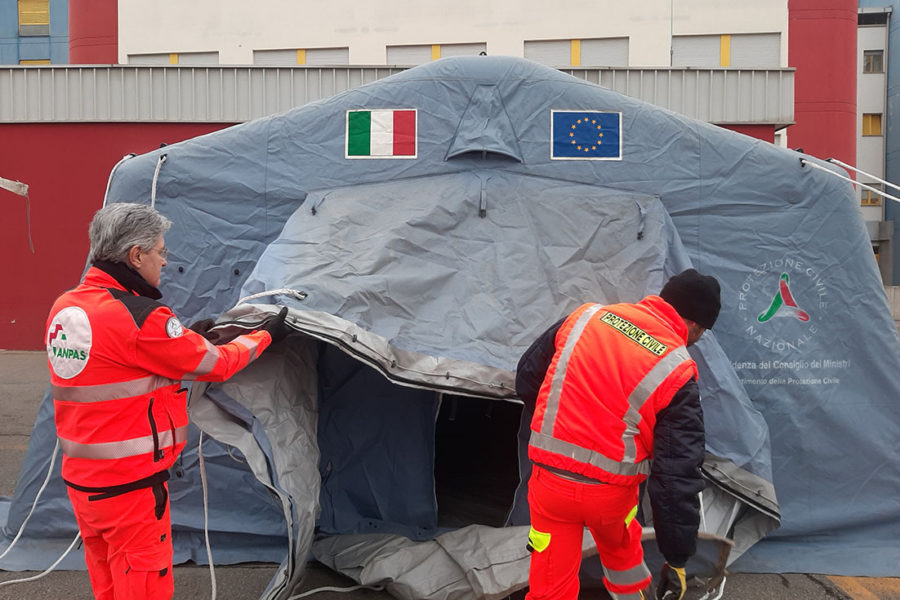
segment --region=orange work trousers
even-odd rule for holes
[[[88,500],[97,493],[67,488],[84,544],[86,561],[95,600],[170,600],[174,593],[172,566],[173,551],[167,487],[164,482],[153,487],[143,488],[109,498]]]
[[[641,542],[642,528],[634,516],[638,501],[638,486],[625,486],[576,482],[556,475],[534,464],[529,484],[528,495],[531,519],[530,545],[532,549],[527,600],[577,600],[580,584],[578,576],[581,562],[583,537],[586,526],[595,540],[604,572],[604,584],[613,597],[619,600],[639,600],[642,596],[641,591],[649,585],[652,576],[644,563]]]

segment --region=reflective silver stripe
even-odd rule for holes
[[[607,580],[611,583],[621,586],[631,585],[639,583],[652,576],[645,563],[643,561],[638,565],[629,569],[620,571],[608,569],[604,566],[603,569]],[[626,595],[619,595],[618,598],[626,598],[632,595],[630,594]]]
[[[154,450],[153,435],[114,442],[97,443],[93,444],[75,442],[59,437],[60,445],[64,454],[71,458],[98,459],[98,460],[117,459],[152,453]],[[187,425],[174,429],[174,440],[172,430],[163,431],[159,433],[159,447],[164,449],[186,441],[188,429]]]
[[[258,352],[258,342],[255,341],[247,337],[242,335],[234,340],[235,342],[240,344],[249,350],[250,354],[249,361],[247,362],[252,362],[257,358]]]
[[[129,381],[83,386],[51,386],[51,391],[54,399],[61,401],[91,403],[137,396],[149,393],[157,389],[176,383],[175,381],[156,375],[152,375]]]
[[[629,396],[628,401],[629,406],[623,418],[626,425],[622,438],[624,449],[623,462],[632,463],[636,460],[636,446],[635,437],[639,432],[638,426],[641,419],[640,410],[654,392],[674,371],[683,362],[691,359],[685,347],[681,346],[674,349],[660,360],[642,379]]]
[[[628,464],[619,462],[591,450],[583,448],[572,443],[557,439],[543,433],[532,431],[529,443],[533,447],[557,454],[569,457],[579,462],[597,467],[611,474],[631,476],[649,474],[650,464],[647,459],[635,464]]]
[[[185,374],[184,379],[193,379],[198,376],[210,373],[218,362],[220,355],[218,348],[210,342],[204,338],[204,341],[206,345],[206,353],[194,371]]]
[[[603,305],[597,304],[582,312],[569,334],[555,370],[545,409],[541,426],[541,431],[553,435],[559,406],[559,402],[569,360],[574,349],[583,331],[592,317],[599,311],[603,309]]]

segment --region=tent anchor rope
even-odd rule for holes
[[[167,159],[167,154],[161,154],[158,160],[154,173],[152,181],[151,196],[151,208],[155,208],[155,204],[157,192],[157,186],[159,173],[163,164]]]
[[[834,158],[827,158],[826,161],[838,165],[875,180],[885,185],[900,191],[900,186],[899,186],[879,177],[850,165]]]
[[[57,438],[54,450],[53,450],[46,478],[36,494],[35,499],[29,512],[21,525],[17,534],[10,544],[0,556],[0,560],[9,552],[18,541],[22,535],[27,524],[34,512],[38,502],[42,494],[48,485],[52,475],[58,451],[60,446]]]
[[[127,160],[134,157],[136,155],[134,153],[130,153],[122,157],[113,167],[110,173],[107,184],[103,199],[103,203],[102,206],[106,206],[109,193],[113,177],[121,164]]]
[[[19,529],[18,533],[4,552],[0,555],[0,559],[6,556],[15,545],[21,537],[24,530],[33,513],[42,494],[46,488],[51,478],[53,472],[57,454],[59,450],[59,440],[57,439],[55,447],[52,453],[47,475],[41,487],[36,494],[35,499],[29,512]],[[35,581],[45,576],[54,570],[71,551],[80,539],[80,531],[78,531],[75,537],[68,547],[58,559],[43,572],[35,576],[19,579],[0,582],[0,587],[17,583],[21,583]]]
[[[900,203],[900,198],[894,196],[886,193],[885,191],[854,180],[853,179],[842,175],[822,166],[812,162],[804,158],[800,158],[801,166],[809,166],[838,178],[846,181],[850,183],[875,192],[884,197]],[[835,159],[830,159],[830,161],[835,161]],[[893,184],[887,184],[895,187]]]
[[[289,295],[294,297],[301,301],[307,298],[308,294],[302,291],[288,288],[280,288],[282,289],[270,290],[266,290],[240,299],[236,304],[242,304],[254,299],[281,294],[282,295]]]
[[[215,600],[217,596],[217,588],[214,563],[212,557],[208,528],[208,488],[204,458],[202,453],[203,433],[204,432],[200,431],[198,446],[198,458],[203,498],[204,530],[204,537],[210,574],[211,584],[211,599]]]
[[[79,531],[69,546],[57,560],[44,571],[37,575],[21,579],[11,580],[0,582],[0,587],[13,584],[34,581],[42,578],[54,570],[71,551],[80,540],[80,531]]]

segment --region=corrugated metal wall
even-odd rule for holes
[[[406,67],[348,66],[319,67],[215,66],[103,66],[35,67],[5,67],[0,70],[0,122],[13,123],[40,122],[241,122],[281,112],[402,72]],[[773,124],[777,128],[794,122],[794,69],[755,70],[751,69],[571,68],[562,70],[572,75],[693,118],[719,124]]]

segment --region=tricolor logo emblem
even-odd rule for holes
[[[346,120],[346,158],[417,158],[417,109],[378,109],[376,110],[348,110]]]
[[[779,289],[772,300],[768,309],[757,316],[758,322],[762,323],[776,317],[794,317],[802,322],[806,322],[810,320],[809,314],[803,310],[799,308],[789,288],[789,275],[783,271],[779,279]]]

